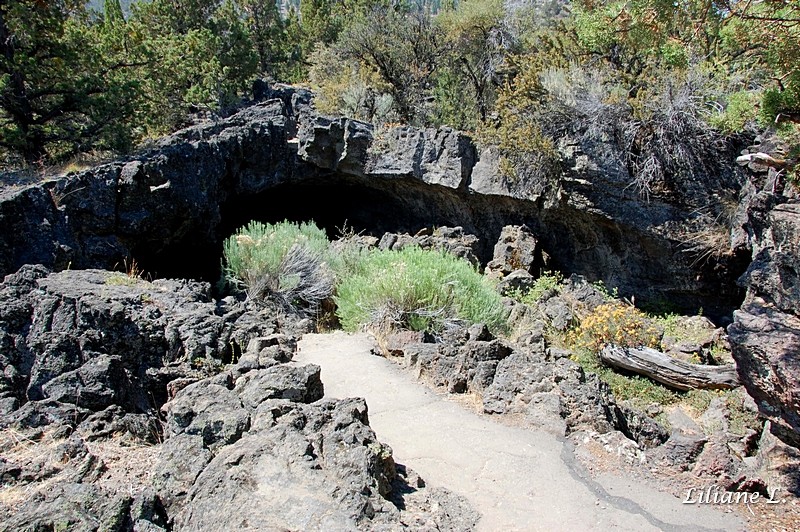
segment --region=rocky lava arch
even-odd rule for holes
[[[253,219],[264,222],[291,221],[314,221],[334,240],[345,226],[359,233],[379,238],[386,232],[414,234],[424,228],[462,226],[466,233],[479,236],[477,255],[484,266],[492,257],[493,248],[504,226],[524,224],[533,230],[547,259],[547,268],[584,275],[591,280],[603,280],[608,287],[619,287],[621,295],[636,297],[637,302],[657,304],[669,301],[674,308],[694,313],[701,307],[707,315],[723,320],[741,303],[742,293],[733,281],[747,268],[749,256],[730,256],[725,262],[712,259],[692,265],[696,284],[682,287],[677,278],[664,276],[664,268],[651,266],[653,262],[662,264],[678,260],[694,260],[666,239],[644,238],[640,232],[589,213],[554,209],[543,211],[530,202],[497,196],[486,196],[413,181],[399,180],[370,181],[341,174],[331,173],[297,182],[277,185],[262,192],[232,197],[221,206],[219,228],[214,239],[204,242],[189,239],[158,254],[148,254],[145,249],[133,251],[143,267],[166,277],[187,276],[187,262],[193,265],[191,276],[212,281],[218,279],[223,239]]]
[[[750,262],[749,252],[698,257],[685,253],[671,229],[696,215],[694,204],[708,201],[717,182],[695,188],[690,196],[675,194],[643,200],[627,190],[628,177],[600,164],[564,162],[562,175],[521,187],[508,183],[490,152],[480,154],[471,139],[450,129],[430,130],[400,127],[376,138],[371,125],[343,118],[328,118],[314,113],[307,93],[288,89],[274,99],[248,108],[223,121],[198,125],[161,140],[157,146],[139,156],[3,194],[0,209],[4,230],[0,244],[0,274],[11,273],[24,263],[41,263],[54,269],[94,267],[117,268],[134,258],[142,268],[159,277],[190,277],[214,281],[218,278],[223,240],[248,221],[315,220],[333,236],[344,224],[379,237],[386,231],[414,233],[422,227],[459,226],[480,238],[479,258],[486,263],[504,224],[526,224],[532,229],[550,260],[548,267],[602,281],[640,303],[667,301],[676,309],[693,312],[702,307],[709,316],[727,316],[741,303],[743,292],[734,283]],[[721,185],[736,187],[735,178]]]

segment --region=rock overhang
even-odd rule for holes
[[[693,216],[693,202],[709,201],[714,191],[702,190],[689,202],[679,194],[643,199],[622,185],[621,177],[603,179],[607,163],[565,151],[561,174],[517,186],[499,171],[497,150],[481,149],[465,134],[448,128],[423,129],[406,126],[383,128],[346,118],[322,116],[314,111],[310,93],[301,89],[281,89],[275,98],[246,108],[227,119],[200,124],[166,137],[139,155],[24,189],[0,202],[0,218],[7,229],[2,235],[0,273],[8,274],[26,262],[39,262],[53,268],[118,267],[132,258],[154,275],[212,279],[219,274],[222,240],[252,218],[267,222],[313,219],[332,234],[344,224],[378,237],[385,231],[413,233],[426,226],[461,226],[481,239],[478,256],[485,264],[504,225],[526,224],[538,235],[555,268],[601,280],[640,301],[668,299],[687,310],[702,307],[710,314],[728,314],[741,303],[742,291],[733,281],[746,269],[749,257],[726,255],[699,260],[681,251],[681,243],[671,230]]]

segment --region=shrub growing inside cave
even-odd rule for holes
[[[410,247],[399,251],[387,250],[376,250],[365,255],[359,266],[353,273],[342,280],[337,289],[337,314],[345,330],[356,330],[365,325],[381,328],[409,328],[415,330],[440,331],[449,324],[461,322],[473,323],[482,322],[495,332],[506,328],[506,313],[500,296],[486,279],[468,262],[444,252]]]
[[[297,306],[315,308],[333,293],[335,276],[328,264],[330,243],[325,233],[313,223],[296,224],[286,221],[274,224],[265,224],[253,221],[224,242],[225,273],[228,279],[245,286],[250,298],[261,299],[273,297],[287,306]]]
[[[470,263],[445,252],[424,250],[414,247],[400,251],[380,250],[366,251],[343,240],[333,247],[324,232],[312,223],[295,224],[285,221],[277,224],[250,223],[224,242],[225,273],[228,280],[245,287],[249,297],[256,299],[274,298],[286,306],[315,309],[336,292],[337,316],[345,329],[355,330],[364,325],[383,327],[438,331],[451,324],[484,322],[495,332],[506,328],[506,313],[500,296],[491,284]]]

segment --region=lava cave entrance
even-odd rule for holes
[[[480,240],[476,254],[483,264],[491,260],[494,246],[504,225],[527,224],[540,239],[543,250],[551,257],[548,269],[584,275],[589,281],[602,280],[610,287],[619,286],[621,296],[635,296],[637,304],[654,306],[669,301],[671,307],[685,314],[696,313],[700,307],[708,317],[724,322],[741,303],[744,293],[735,283],[749,263],[749,256],[736,256],[714,262],[709,261],[686,272],[686,278],[702,279],[699,290],[686,290],[664,262],[671,260],[675,251],[667,240],[647,235],[636,228],[622,228],[583,211],[539,212],[533,203],[504,197],[478,195],[405,179],[377,179],[373,182],[334,174],[295,183],[278,185],[260,193],[235,195],[220,207],[220,223],[205,230],[206,238],[192,235],[158,253],[149,252],[146,245],[132,251],[141,268],[153,276],[201,279],[213,283],[220,279],[223,240],[254,219],[263,223],[313,221],[335,240],[344,228],[380,238],[386,232],[414,234],[422,228],[462,226],[466,233],[476,235]]]

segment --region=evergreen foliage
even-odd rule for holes
[[[708,157],[701,144],[717,149],[725,137],[771,125],[796,144],[800,114],[800,3],[779,1],[688,0],[677,3],[660,0],[549,0],[526,5],[490,0],[399,2],[384,0],[304,0],[276,3],[253,0],[150,0],[146,1],[4,0],[0,4],[0,144],[7,166],[59,161],[87,151],[126,151],[147,137],[164,134],[189,122],[193,113],[228,113],[246,98],[252,81],[259,77],[292,82],[309,81],[321,91],[320,108],[379,123],[400,121],[420,125],[446,125],[476,131],[483,141],[499,145],[508,177],[523,180],[537,177],[519,172],[531,158],[546,169],[551,162],[552,146],[564,133],[590,139],[597,135],[613,139],[627,155],[624,161],[642,194],[687,171],[679,162],[692,166]]]
[[[91,23],[81,1],[61,0],[49,2],[23,1],[8,1],[0,3],[0,146],[29,163],[36,163],[47,157],[74,153],[88,147],[118,147],[127,144],[128,135],[116,120],[117,115],[131,112],[135,81],[126,80],[121,73],[126,65],[117,58],[116,44],[107,32],[107,26]]]

